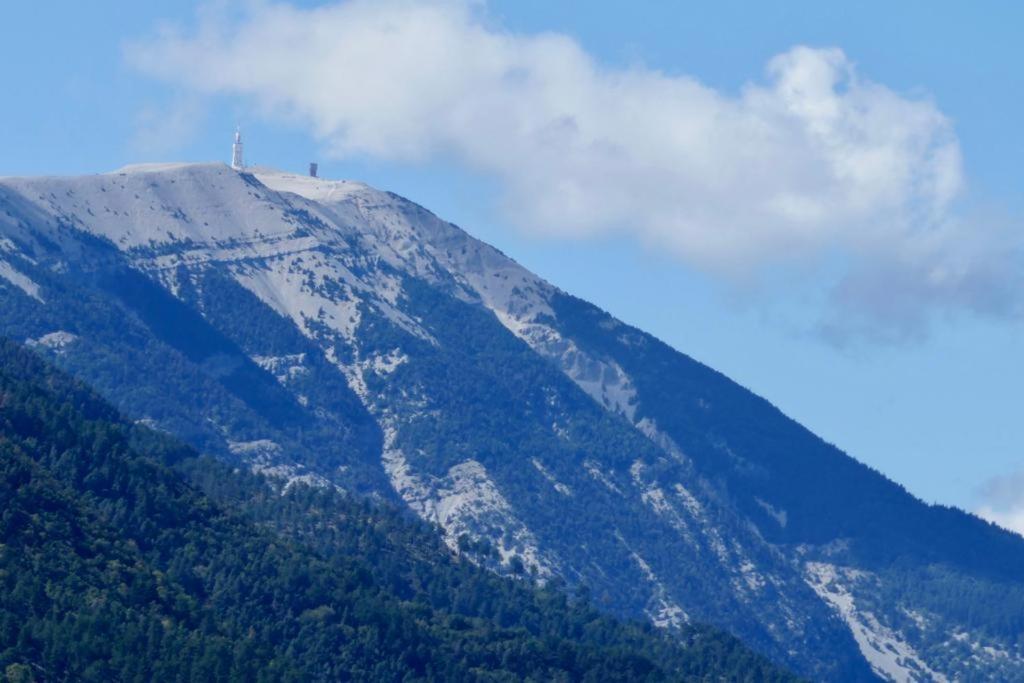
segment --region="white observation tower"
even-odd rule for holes
[[[243,149],[243,145],[241,139],[240,129],[236,128],[234,140],[232,147],[232,151],[231,168],[237,171],[244,170]]]

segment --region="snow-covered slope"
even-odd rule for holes
[[[497,250],[407,200],[360,183],[311,178],[263,168],[239,174],[220,163],[131,166],[109,174],[70,178],[0,178],[0,324],[97,386],[134,417],[178,434],[207,450],[292,483],[333,486],[397,501],[438,526],[450,547],[495,570],[586,586],[603,607],[669,628],[691,619],[714,622],[812,678],[854,680],[877,675],[915,680],[996,671],[1020,671],[1020,644],[1005,635],[1015,621],[959,623],[955,607],[905,589],[908,565],[944,589],[982,577],[988,590],[1023,589],[1004,561],[985,567],[958,565],[942,542],[934,550],[893,523],[889,547],[905,541],[911,562],[878,552],[871,543],[878,520],[858,511],[858,486],[876,506],[870,514],[899,514],[935,535],[962,535],[972,522],[935,514],[837,451],[831,450],[728,380],[545,282]],[[978,543],[1000,557],[1024,557],[1020,545],[981,529]],[[977,644],[974,663],[949,662],[953,642]],[[932,614],[926,630],[896,613]],[[961,629],[943,641],[937,623]],[[868,601],[895,599],[889,613]]]

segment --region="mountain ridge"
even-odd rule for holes
[[[42,343],[62,366],[93,382],[122,408],[231,461],[283,476],[399,500],[439,527],[454,553],[487,542],[500,556],[478,560],[499,572],[527,571],[593,587],[616,614],[643,615],[669,629],[693,618],[715,622],[807,676],[827,678],[876,675],[907,681],[1024,666],[1014,620],[988,604],[999,594],[1020,605],[1020,540],[956,512],[929,508],[718,373],[551,285],[494,249],[409,201],[358,183],[322,180],[261,169],[240,174],[217,164],[146,168],[78,179],[0,180],[0,254],[9,302],[2,331],[37,341],[63,330],[76,338],[67,344]],[[182,376],[141,377],[146,362],[94,322],[85,336],[69,327],[125,312],[142,345],[182,370]],[[118,391],[133,381],[155,393],[181,383],[183,398],[202,385],[211,397],[204,406],[172,405],[151,397],[117,401]],[[987,618],[962,620],[953,595],[980,577]],[[61,289],[96,293],[89,312],[56,294]],[[136,379],[111,379],[113,358],[123,356]],[[923,598],[905,585],[911,576],[930,588]],[[206,333],[222,340],[193,348]],[[190,338],[175,337],[176,328],[197,330]]]

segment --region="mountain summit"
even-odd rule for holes
[[[221,164],[138,165],[91,177],[0,178],[0,333],[25,341],[98,390],[126,414],[227,461],[279,479],[284,488],[298,481],[390,501],[434,524],[450,549],[489,569],[587,591],[601,609],[676,629],[693,620],[722,626],[777,662],[817,680],[942,680],[1024,677],[1024,540],[959,510],[923,504],[897,485],[826,443],[728,378],[537,277],[506,256],[412,202],[357,182],[320,179],[256,168],[239,172]]]

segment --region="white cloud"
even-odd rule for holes
[[[974,511],[978,516],[1024,536],[1024,471],[1012,474],[994,477],[988,480],[978,492],[978,497],[983,503]]]
[[[771,59],[764,74],[733,94],[720,92],[691,77],[644,68],[610,68],[598,62],[570,37],[556,33],[515,34],[490,24],[482,3],[457,1],[353,0],[312,9],[262,2],[251,2],[235,21],[205,17],[191,34],[168,30],[128,48],[128,58],[143,71],[201,93],[246,95],[270,112],[307,122],[335,156],[361,155],[400,163],[444,159],[484,173],[501,183],[508,213],[522,227],[545,234],[580,236],[622,232],[728,281],[756,281],[759,273],[779,266],[813,271],[838,262],[844,265],[830,295],[833,307],[822,328],[839,339],[853,331],[899,337],[924,328],[935,311],[964,311],[1000,316],[1021,315],[1021,240],[1019,234],[961,220],[951,208],[964,188],[959,145],[950,122],[930,99],[903,95],[861,76],[842,50],[795,47]]]
[[[1013,509],[1001,512],[987,506],[983,506],[975,511],[978,516],[986,520],[994,523],[1010,531],[1012,531],[1024,536],[1024,505]]]
[[[205,110],[200,101],[193,95],[173,99],[160,105],[150,104],[143,107],[136,116],[136,128],[131,143],[132,152],[139,154],[162,156],[189,143],[194,137],[205,115]]]

